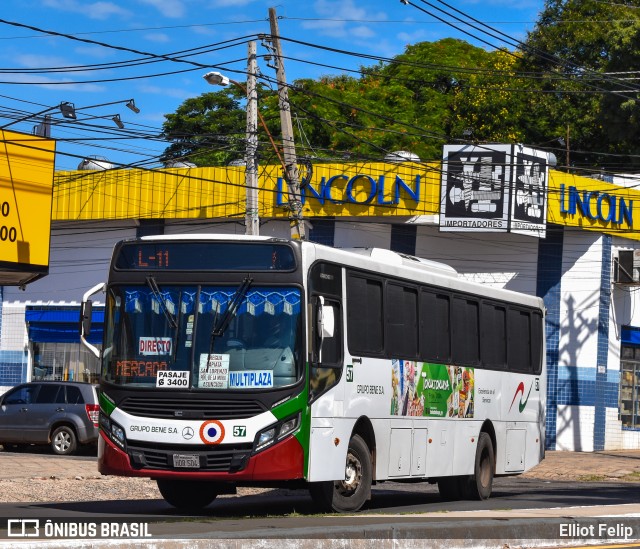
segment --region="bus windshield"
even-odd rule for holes
[[[195,286],[157,285],[153,279],[145,285],[115,285],[110,287],[107,297],[103,359],[103,380],[110,383],[171,389],[222,390],[243,390],[266,389],[290,385],[301,377],[302,338],[300,313],[301,291],[294,287],[270,287],[245,284],[240,286]]]

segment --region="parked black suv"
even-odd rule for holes
[[[16,449],[31,444],[49,444],[54,453],[61,455],[72,454],[80,444],[96,444],[98,435],[98,422],[99,408],[95,386],[89,383],[52,381],[38,381],[18,385],[0,397],[0,443],[7,449]]]

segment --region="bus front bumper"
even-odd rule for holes
[[[100,431],[98,443],[98,468],[100,473],[106,475],[130,476],[139,477],[184,479],[233,482],[259,481],[295,480],[304,478],[304,450],[295,436],[291,436],[260,452],[249,457],[246,467],[236,472],[221,472],[190,470],[182,470],[168,467],[165,469],[133,467],[129,455],[119,448]],[[178,448],[175,453],[180,453]]]

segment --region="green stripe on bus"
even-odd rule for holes
[[[310,408],[308,404],[308,391],[306,383],[303,391],[296,396],[278,405],[271,410],[278,420],[284,419],[295,414],[298,410],[301,415],[301,424],[295,436],[302,447],[304,452],[304,473],[306,478],[308,475],[309,450],[310,430]]]

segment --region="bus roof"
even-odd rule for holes
[[[366,269],[390,275],[436,285],[442,287],[486,296],[486,297],[524,304],[530,306],[544,308],[542,299],[531,295],[470,281],[460,277],[455,269],[447,264],[381,248],[338,248],[308,241],[298,241],[269,236],[226,234],[174,234],[172,235],[153,235],[141,237],[142,241],[207,241],[251,241],[291,243],[302,246],[303,250],[314,251],[310,253],[317,259],[339,262],[352,267]]]

